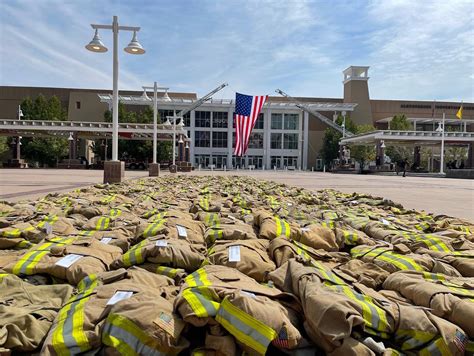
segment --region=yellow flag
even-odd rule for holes
[[[457,112],[456,116],[458,119],[462,119],[463,111],[463,106],[462,103],[458,111]]]

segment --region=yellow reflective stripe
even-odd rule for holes
[[[226,298],[225,298],[219,309],[215,319],[231,334],[239,341],[255,350],[259,354],[264,355],[271,341],[277,338],[277,332],[270,327],[259,320],[241,310],[235,306]]]
[[[401,351],[408,351],[414,349],[416,349],[432,340],[436,335],[425,331],[406,329],[398,329],[394,336],[398,343],[401,343]]]
[[[116,194],[111,194],[113,195],[109,195],[101,199],[101,203],[102,203],[106,204],[111,202],[112,201],[116,198]]]
[[[158,209],[155,208],[143,214],[144,219],[145,218],[149,218],[154,215],[158,212]]]
[[[91,298],[93,290],[99,285],[94,274],[86,277],[79,283],[81,292],[69,300],[68,304],[61,309],[58,315],[58,323],[53,332],[52,339],[52,345],[58,355],[65,355],[76,354],[90,350],[89,340],[84,330],[84,311],[85,303]]]
[[[102,342],[107,345],[115,347],[120,352],[124,355],[141,355],[160,356],[164,355],[158,349],[160,343],[151,334],[147,333],[136,324],[129,319],[118,314],[110,314],[106,320],[102,337]]]
[[[215,316],[219,308],[219,303],[213,300],[218,298],[214,291],[210,290],[205,286],[198,287],[187,288],[183,291],[182,296],[186,300],[197,317],[211,317]]]
[[[315,267],[322,275],[325,280],[329,281],[333,284],[340,285],[346,285],[346,284],[342,279],[326,268],[320,263],[316,260],[312,259],[311,263],[313,267]]]
[[[136,264],[140,264],[144,262],[144,259],[142,253],[142,247],[148,243],[150,241],[146,240],[145,240],[134,246],[124,254],[123,253],[122,259],[124,266],[129,267]]]
[[[113,208],[112,210],[111,208],[109,215],[112,217],[117,217],[121,215],[122,214],[122,210],[117,208]]]
[[[422,349],[418,350],[417,351],[420,356],[444,355],[450,355],[452,354],[449,348],[445,342],[442,336],[440,336],[433,342],[432,342],[427,346]]]
[[[49,254],[49,251],[38,251],[34,250],[34,251],[29,252],[24,255],[20,259],[15,265],[12,270],[12,274],[20,275],[22,274],[29,275],[33,274],[33,269],[45,255]]]
[[[158,231],[163,225],[165,221],[161,219],[159,220],[157,220],[151,224],[149,224],[143,233],[142,236],[146,237],[150,237],[156,235]]]
[[[15,238],[20,237],[21,233],[21,230],[17,228],[13,228],[15,229],[7,230],[2,231],[2,236],[6,237],[10,237]]]
[[[355,248],[351,250],[351,254],[356,258],[363,257],[367,256],[373,258],[374,260],[379,259],[382,261],[387,262],[391,264],[401,270],[410,270],[425,271],[416,261],[411,258],[393,252],[382,247],[380,248],[376,248],[368,252],[365,252],[370,249],[361,248],[361,249]]]
[[[126,355],[139,356],[139,354],[134,351],[129,345],[123,342],[122,341],[106,332],[103,332],[102,338],[102,342],[106,345],[113,347],[122,355]]]
[[[97,232],[94,230],[84,230],[79,232],[79,235],[84,236],[91,236],[95,234]]]
[[[348,232],[350,231],[343,230],[343,233],[345,244],[350,245],[356,245],[359,240],[359,238],[357,234],[353,232]]]
[[[158,274],[162,274],[172,278],[176,277],[176,275],[180,272],[184,272],[184,270],[180,269],[173,268],[164,266],[158,266],[156,270],[157,275]]]
[[[384,337],[388,337],[387,332],[391,329],[387,319],[387,315],[385,311],[374,303],[372,297],[353,291],[349,286],[333,285],[331,286],[325,285],[329,288],[343,293],[352,300],[359,304],[362,309],[363,318],[368,327],[375,331],[380,332],[379,336]],[[365,330],[369,333],[370,333],[370,330]]]
[[[200,286],[209,286],[212,284],[211,283],[208,279],[206,274],[205,269],[201,268],[186,277],[185,280],[189,287]]]
[[[283,235],[288,238],[290,237],[290,233],[291,233],[289,224],[284,220],[277,218],[279,217],[274,217],[274,218],[276,225],[276,236],[278,237]]]
[[[333,221],[325,221],[320,224],[324,227],[331,228],[331,229],[335,227],[335,222]]]
[[[95,229],[96,230],[100,231],[105,230],[109,227],[110,223],[110,218],[108,217],[100,217],[97,221]]]
[[[209,201],[207,197],[204,197],[200,199],[199,204],[203,210],[208,211],[209,209]]]
[[[52,225],[58,220],[58,216],[54,214],[55,215],[51,215],[47,216],[40,222],[35,226],[38,228],[43,228],[46,223],[48,223],[51,225]]]

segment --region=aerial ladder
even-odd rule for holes
[[[172,156],[173,164],[174,168],[176,163],[175,157],[176,153],[176,124],[178,117],[180,120],[179,128],[182,130],[184,126],[184,122],[183,117],[189,112],[197,108],[210,99],[213,95],[221,90],[227,86],[228,86],[228,83],[224,83],[219,86],[204,96],[197,100],[188,107],[182,110],[177,114],[173,116],[167,116],[167,121],[164,125],[171,125],[169,119],[172,118],[173,120],[173,151]],[[187,134],[182,134],[187,138]]]
[[[197,108],[207,101],[211,99],[212,96],[227,86],[228,86],[228,83],[224,83],[219,86],[204,96],[194,102],[188,107],[182,110],[174,116],[170,117],[172,116],[167,117],[168,121],[171,118],[175,120],[179,119],[183,120],[184,115],[185,115],[189,112]]]
[[[347,130],[343,127],[334,122],[318,112],[318,111],[313,110],[307,105],[292,97],[281,90],[276,88],[275,92],[287,98],[296,105],[295,106],[308,113],[315,116],[330,127],[334,129],[344,135],[348,137],[353,136],[353,133]]]

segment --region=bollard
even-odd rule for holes
[[[226,170],[226,165],[224,165],[224,173]]]
[[[274,166],[274,171],[276,171],[276,166]]]
[[[323,169],[324,174],[326,171],[326,166],[324,164]]]
[[[198,165],[198,169],[200,172],[201,168],[201,164]]]
[[[313,168],[312,166],[311,171],[314,172],[314,167]]]

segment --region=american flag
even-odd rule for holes
[[[247,152],[250,135],[259,114],[268,96],[252,96],[236,93],[235,117],[236,137],[236,142],[234,151],[234,155],[238,156],[242,156]]]
[[[290,348],[286,326],[283,326],[280,330],[277,338],[275,338],[272,342],[273,345],[279,348],[284,348],[288,349]]]

